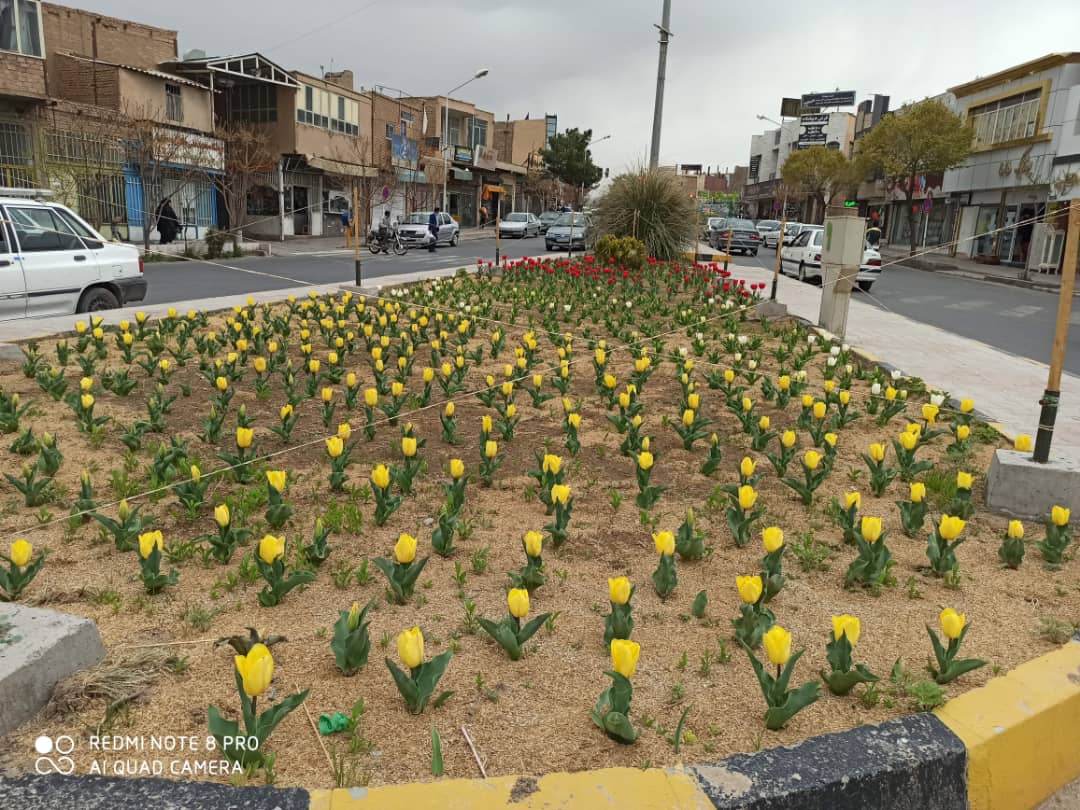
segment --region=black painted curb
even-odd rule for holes
[[[718,763],[690,768],[717,810],[905,810],[967,810],[967,753],[963,742],[933,714],[917,714],[876,725],[814,737],[794,745],[748,754],[735,755]]]

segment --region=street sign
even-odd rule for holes
[[[831,92],[804,94],[801,98],[802,107],[817,107],[822,108],[846,106],[852,106],[855,102],[855,91],[835,91]]]
[[[800,116],[801,103],[799,98],[791,98],[783,97],[781,103],[780,114],[781,118],[792,117],[792,118]]]
[[[800,128],[798,139],[798,148],[800,149],[815,145],[824,145],[828,139],[824,130],[828,123],[830,118],[828,114],[811,114],[801,116],[799,120]]]

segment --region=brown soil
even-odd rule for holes
[[[732,482],[749,444],[719,393],[701,385],[702,413],[716,423],[725,455],[722,469],[709,479],[699,473],[706,443],[687,453],[663,417],[676,419],[679,393],[670,362],[663,362],[644,389],[645,419],[658,456],[652,483],[670,486],[653,511],[661,527],[675,531],[687,508],[694,508],[713,553],[701,562],[677,561],[679,588],[669,600],[659,600],[649,579],[658,561],[649,532],[639,521],[633,463],[617,452],[620,440],[595,393],[590,355],[583,342],[575,347],[573,395],[583,406],[582,450],[573,461],[565,451],[559,398],[536,411],[523,391],[515,399],[523,417],[492,488],[468,484],[465,515],[475,530],[450,560],[432,554],[411,605],[387,604],[382,576],[372,564],[367,585],[336,589],[330,572],[391,553],[399,532],[414,533],[426,555],[449,458],[460,455],[475,474],[481,405],[474,397],[458,396],[459,448],[441,442],[437,407],[411,416],[428,469],[417,478],[416,492],[382,528],[372,525],[373,502],[363,501],[364,530],[331,535],[332,554],[312,586],[290,593],[278,608],[259,607],[260,582],[223,589],[225,575],[237,571],[244,549],[227,565],[180,562],[180,584],[155,597],[142,592],[137,558],[100,541],[94,522],[73,531],[60,522],[42,526],[10,486],[3,484],[2,544],[24,535],[51,555],[22,600],[90,617],[98,623],[110,656],[118,659],[148,645],[164,645],[188,664],[182,675],[163,673],[102,731],[126,735],[206,735],[209,704],[236,715],[232,652],[212,642],[252,626],[290,639],[276,647],[275,696],[311,689],[305,707],[286,718],[271,740],[278,784],[331,788],[335,777],[310,722],[324,712],[347,711],[359,697],[367,704],[361,730],[373,748],[353,761],[370,784],[430,779],[430,728],[439,729],[448,776],[471,777],[479,772],[460,730],[467,727],[490,775],[706,761],[893,717],[913,710],[908,697],[891,695],[887,675],[898,656],[920,677],[931,650],[926,628],[946,605],[966,613],[971,625],[963,650],[990,663],[944,688],[952,697],[1054,646],[1040,635],[1040,619],[1080,620],[1080,589],[1074,565],[1049,571],[1033,546],[1019,571],[1002,569],[996,552],[1007,521],[981,512],[969,522],[960,551],[961,584],[952,589],[926,570],[925,541],[904,538],[894,502],[907,498],[907,484],[895,480],[884,498],[871,497],[862,453],[869,442],[891,439],[904,425],[901,416],[882,429],[866,416],[842,430],[836,467],[807,511],[759,453],[760,501],[768,511],[758,528],[779,524],[790,544],[809,532],[832,551],[823,571],[803,572],[790,548],[784,560],[788,584],[770,606],[804,653],[792,684],[819,677],[832,614],[853,613],[863,621],[855,658],[882,677],[881,700],[869,708],[855,694],[842,698],[827,694],[777,733],[763,730],[763,700],[746,656],[731,639],[730,619],[737,615],[736,575],[758,572],[762,550],[758,537],[742,550],[734,546],[724,518],[725,498],[713,509],[708,498],[718,484]],[[506,573],[523,565],[522,535],[549,522],[541,503],[527,494],[534,454],[549,439],[566,460],[575,502],[567,546],[544,553],[548,583],[533,594],[532,611],[559,611],[553,632],[541,629],[521,661],[513,662],[482,632],[465,634],[454,563],[469,573],[463,590],[482,616],[505,616]],[[53,430],[66,459],[57,478],[65,498],[47,508],[56,519],[66,514],[84,468],[91,472],[98,501],[114,501],[108,478],[124,462],[118,427],[145,416],[146,374],[131,366],[141,385],[126,400],[98,391],[99,412],[115,417],[100,448],[77,430],[67,405],[53,401],[15,367],[2,371],[0,385],[33,401],[33,433]],[[627,575],[636,585],[634,638],[642,645],[631,714],[642,738],[629,747],[607,740],[588,717],[611,664],[602,642],[608,577]],[[830,499],[853,487],[863,490],[863,512],[884,518],[898,583],[876,594],[843,588],[843,573],[855,553],[825,510]],[[428,657],[458,645],[441,686],[456,693],[443,707],[410,717],[381,658],[397,659],[395,636],[415,623],[425,631]],[[328,462],[319,443],[272,460],[291,472],[287,499],[296,510],[288,530],[290,549],[328,507]],[[42,732],[77,736],[77,768],[84,773],[92,757],[84,741],[102,721],[104,701],[90,701],[68,716],[34,719],[1,743],[8,772],[33,770],[33,739]],[[329,645],[332,624],[353,600],[374,601],[371,660],[354,678],[337,671]],[[168,385],[173,393],[190,383],[191,398],[178,398],[169,421],[169,434],[189,439],[204,471],[217,467],[216,451],[195,437],[211,391],[192,360]],[[170,544],[213,531],[212,506],[240,485],[214,482],[201,517],[191,524],[172,495],[147,505]],[[256,400],[250,371],[230,409],[223,445],[230,451],[236,407],[246,401],[262,453],[283,447],[265,427],[275,423],[283,397],[277,378],[270,398]],[[359,409],[350,416],[358,442],[349,482],[363,485],[374,463],[398,461],[399,429],[383,423],[370,445],[358,434],[364,420]],[[293,445],[324,436],[317,401],[304,402]],[[976,501],[995,445],[976,443],[962,467],[976,473]],[[145,490],[152,451],[163,436],[148,435],[132,476]],[[776,430],[795,425],[797,401],[782,412],[755,395]],[[948,471],[958,469],[940,438],[921,454]],[[701,654],[724,642],[731,659],[700,674]],[[470,371],[466,385],[476,391],[489,370],[500,376],[506,353],[494,362]],[[668,740],[687,706],[689,735],[678,756]],[[710,598],[705,620],[690,618],[690,603],[703,588]],[[209,629],[195,630],[188,619],[193,608],[214,611]],[[613,353],[610,365],[622,385],[631,370],[625,355]],[[487,573],[473,574],[470,555],[489,548]],[[811,362],[811,392],[820,392],[823,355]],[[409,385],[415,393],[428,351],[423,347]],[[358,359],[349,365],[367,387],[372,372]],[[15,474],[23,460],[3,449],[3,466]],[[555,363],[554,349],[540,337],[545,366]],[[852,391],[860,402],[868,396],[868,383],[855,381]],[[261,537],[261,507],[245,521]],[[40,341],[42,354],[54,361],[54,341]],[[507,329],[507,346],[515,345],[524,328]],[[65,374],[77,389],[79,369],[71,363]],[[763,371],[775,374],[767,340]],[[1028,540],[1042,539],[1042,527],[1028,525]],[[109,367],[122,364],[110,341]],[[349,417],[341,404],[333,424]],[[97,754],[106,761],[133,756]]]

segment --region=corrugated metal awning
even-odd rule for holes
[[[374,167],[360,165],[337,160],[309,155],[305,155],[307,164],[313,168],[318,169],[330,174],[358,177],[376,177],[379,171]]]

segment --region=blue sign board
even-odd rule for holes
[[[391,139],[391,143],[393,159],[400,162],[405,162],[412,163],[418,161],[418,142],[407,138],[398,134],[394,134]]]

